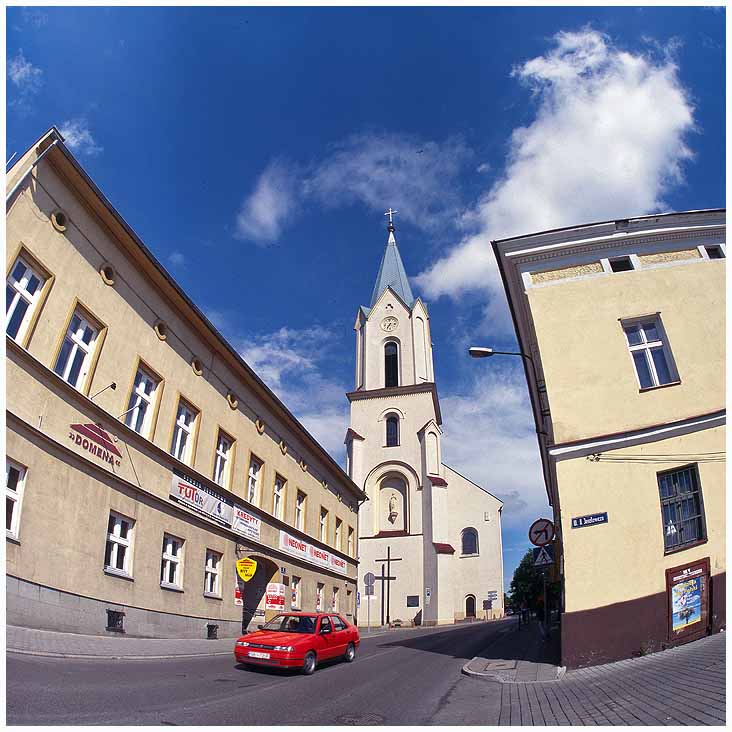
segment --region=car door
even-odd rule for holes
[[[318,632],[318,648],[317,652],[321,659],[333,658],[337,653],[336,641],[333,626],[329,617],[326,615],[321,616]]]
[[[341,618],[337,615],[330,616],[334,632],[334,644],[336,647],[336,655],[344,655],[349,638],[347,627]]]

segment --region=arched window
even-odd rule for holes
[[[398,366],[398,348],[396,342],[387,342],[384,349],[385,355],[385,387],[395,387],[399,385]]]
[[[387,417],[386,422],[386,446],[390,447],[399,445],[399,420],[398,416],[392,414]]]
[[[473,555],[478,554],[478,532],[473,528],[465,528],[462,533],[461,540],[462,538],[462,555]]]

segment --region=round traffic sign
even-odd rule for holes
[[[549,519],[541,518],[533,523],[529,530],[529,539],[531,543],[537,546],[543,546],[550,543],[553,540],[555,531],[553,523]]]
[[[375,580],[375,576],[372,572],[368,572],[364,577],[364,583],[366,586],[370,586],[374,584]]]

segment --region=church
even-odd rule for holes
[[[347,394],[351,406],[350,425],[346,435],[347,473],[368,496],[359,513],[359,593],[358,624],[363,627],[390,623],[434,625],[503,617],[503,571],[501,533],[502,501],[441,461],[442,419],[434,372],[429,314],[425,302],[413,296],[396,242],[393,212],[390,208],[387,243],[368,307],[359,306],[354,328],[356,332],[355,389]],[[366,575],[374,576],[369,588],[364,581]]]

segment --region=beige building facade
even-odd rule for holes
[[[557,530],[555,557],[563,584],[561,615],[562,663],[574,668],[648,653],[725,628],[725,307],[726,213],[722,209],[650,216],[574,227],[493,242],[510,305],[521,350],[531,358],[526,367],[548,494]]]
[[[7,178],[6,441],[6,488],[7,622],[16,625],[94,634],[123,632],[146,637],[232,636],[281,610],[336,610],[355,620],[356,602],[358,509],[366,496],[285,407],[186,296],[88,177],[53,127],[12,167]],[[247,556],[258,563],[254,577],[245,584],[236,576],[236,561]]]
[[[356,322],[356,389],[347,395],[352,407],[350,425],[346,438],[349,474],[370,498],[359,511],[360,609],[359,624],[379,625],[394,622],[434,625],[466,620],[499,618],[503,616],[503,573],[501,531],[502,501],[443,463],[441,450],[442,420],[434,373],[429,315],[422,299],[413,297],[396,243],[394,228],[390,223],[388,239],[369,307],[359,307]],[[367,594],[363,576],[374,574],[373,594]]]

